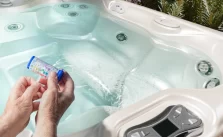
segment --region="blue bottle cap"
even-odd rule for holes
[[[59,70],[57,74],[58,80],[59,81],[62,79],[64,72],[63,70]]]
[[[27,69],[29,69],[32,62],[35,57],[36,56],[32,56],[30,60],[27,65]]]

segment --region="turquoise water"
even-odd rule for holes
[[[58,129],[58,134],[65,134],[82,130],[92,126],[100,122],[111,114],[144,98],[166,89],[171,88],[203,88],[203,86],[210,78],[222,78],[219,70],[211,59],[199,52],[182,43],[176,43],[159,39],[153,36],[141,28],[112,16],[103,11],[99,11],[100,8],[93,5],[82,3],[60,3],[55,5],[47,5],[34,8],[28,12],[14,14],[0,15],[0,80],[1,84],[0,113],[2,113],[9,94],[10,89],[19,77],[24,76],[31,76],[38,80],[38,76],[26,69],[26,65],[32,55],[34,55],[59,68],[63,68],[70,73],[75,82],[75,94],[76,98],[61,120]],[[202,76],[196,69],[196,64],[202,60],[206,60],[212,63],[214,70],[210,76]],[[32,114],[28,128],[34,130],[35,126],[34,118],[36,114]],[[117,34],[126,34],[121,36],[118,41]]]

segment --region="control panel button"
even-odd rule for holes
[[[182,107],[178,107],[175,111],[176,112],[179,114],[181,114],[182,110]]]
[[[139,133],[140,132],[136,132],[132,134],[131,137],[141,137]]]
[[[183,108],[182,107],[178,107],[175,111],[175,112],[173,116],[175,118],[177,118],[182,112]]]
[[[198,120],[196,119],[189,119],[187,120],[181,124],[185,125],[192,125],[198,122]]]
[[[143,137],[148,135],[151,134],[151,130],[147,129],[145,129],[141,131],[141,133],[143,136]]]
[[[142,130],[141,133],[143,136],[144,137],[146,135]]]
[[[189,121],[191,125],[196,123],[197,122],[199,121],[196,119],[190,119],[187,121]]]
[[[192,112],[183,106],[182,105],[178,105],[176,106],[170,106],[157,116],[150,120],[145,120],[145,122],[138,125],[136,125],[132,127],[127,130],[124,137],[166,137],[185,136],[185,133],[187,133],[187,136],[196,136],[200,135],[203,131],[203,125],[202,120],[198,117]]]

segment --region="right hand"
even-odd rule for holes
[[[39,82],[44,85],[46,90],[43,94],[38,111],[36,118],[37,126],[39,122],[43,124],[43,126],[45,122],[50,122],[56,125],[57,126],[62,116],[67,109],[74,100],[75,96],[74,95],[74,83],[72,79],[68,73],[66,72],[65,72],[63,77],[59,83],[58,82],[57,76],[55,72],[52,72],[49,77],[48,79],[40,79],[40,81]]]

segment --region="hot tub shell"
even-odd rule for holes
[[[223,110],[222,96],[223,94],[223,86],[221,85],[212,89],[169,89],[151,96],[117,112],[107,118],[99,124],[86,130],[69,135],[63,136],[64,137],[88,137],[86,136],[95,137],[123,137],[126,130],[130,127],[151,119],[168,107],[168,106],[182,104],[202,119],[204,125],[203,130],[203,134],[199,137],[216,137],[222,132]],[[62,2],[82,2],[97,5],[100,9],[121,19],[132,23],[144,29],[157,37],[165,40],[165,39],[189,45],[193,48],[204,53],[215,62],[222,73],[223,73],[223,63],[222,58],[223,44],[223,33],[218,31],[207,28],[200,25],[196,24],[174,17],[146,8],[123,1],[115,0],[65,0],[61,1],[57,0],[31,0],[24,3],[24,5],[13,7],[8,7],[0,8],[0,16],[8,13],[9,12],[22,12],[37,5],[46,4],[54,4]],[[19,135],[25,137],[25,136],[29,137],[33,134],[29,131],[25,131]]]

